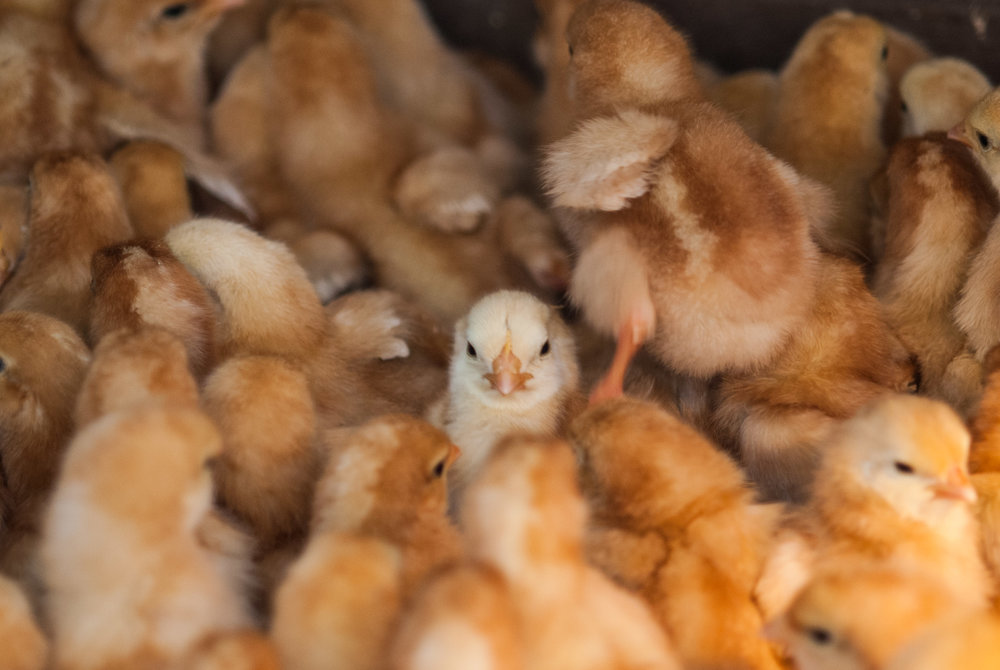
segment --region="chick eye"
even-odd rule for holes
[[[550,343],[547,339],[543,344],[540,350],[540,355],[545,356],[550,352]]]
[[[185,15],[190,8],[190,4],[181,2],[183,3],[177,3],[166,6],[161,12],[161,17],[167,19],[177,19]]]
[[[806,629],[806,633],[812,642],[821,645],[829,644],[832,640],[832,634],[826,629],[818,627],[811,627]]]
[[[436,463],[432,471],[435,478],[440,478],[444,475],[445,467],[445,460],[443,459]]]
[[[977,139],[981,147],[981,148],[985,150],[989,148],[989,138],[983,133],[977,131]]]
[[[568,52],[570,57],[572,57],[574,54],[574,50],[572,45],[568,45]]]
[[[881,58],[883,61],[887,60],[889,52],[889,48],[888,45],[885,45],[882,50],[881,53]]]
[[[466,352],[469,357],[474,358],[477,356],[476,350],[471,343],[472,342],[467,342]]]
[[[899,472],[903,474],[913,474],[914,470],[910,464],[899,461],[895,461],[894,464],[895,469]]]
[[[907,113],[908,111],[908,106],[905,100],[901,102],[901,106],[900,108],[903,113]]]
[[[7,366],[6,361],[2,358],[0,358],[0,373],[2,373],[6,370]]]

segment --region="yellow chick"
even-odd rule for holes
[[[778,661],[759,634],[763,621],[753,597],[779,508],[753,504],[754,491],[747,486],[737,465],[692,428],[654,404],[621,398],[592,407],[573,422],[569,437],[581,463],[581,483],[594,511],[587,551],[591,560],[645,601],[676,646],[679,657],[687,668],[749,668],[779,670]]]
[[[764,143],[777,157],[787,161],[802,173],[832,188],[836,197],[835,215],[825,237],[832,250],[849,254],[862,262],[869,258],[869,239],[868,182],[884,161],[886,149],[881,136],[883,112],[888,86],[886,65],[889,52],[885,28],[872,18],[844,10],[833,13],[814,23],[800,39],[782,70],[773,120]]]
[[[964,119],[949,130],[949,137],[965,144],[989,177],[995,188],[1000,189],[1000,120],[1000,89],[993,89],[975,103],[968,112]]]
[[[184,156],[177,150],[161,142],[146,140],[134,140],[119,149],[109,158],[110,170],[120,185],[127,213],[137,238],[159,239],[173,226],[193,218],[191,198],[188,189],[184,165]]]
[[[609,371],[590,394],[593,401],[621,394],[624,373],[638,348],[644,343],[659,360],[676,372],[707,378],[719,372],[754,368],[773,357],[806,315],[814,294],[816,249],[809,235],[809,221],[799,176],[752,141],[729,115],[702,99],[689,52],[681,36],[650,7],[626,0],[592,0],[579,6],[568,26],[576,109],[583,121],[571,135],[547,148],[543,175],[555,205],[567,209],[560,226],[578,252],[568,292],[589,323],[600,332],[617,338],[617,350]]]
[[[109,414],[78,432],[68,450],[45,521],[40,553],[47,592],[46,618],[52,627],[53,669],[153,666],[180,659],[206,636],[221,631],[242,629],[251,624],[241,594],[234,592],[196,536],[196,529],[208,512],[213,492],[207,463],[220,452],[220,437],[210,420],[194,408],[152,406]]]
[[[132,233],[119,190],[104,161],[97,156],[70,153],[49,154],[33,165],[27,238],[23,258],[17,271],[0,290],[0,309],[37,311],[52,315],[70,324],[83,336],[87,333],[91,303],[91,256],[102,247],[131,237]]]
[[[464,454],[454,468],[449,483],[452,511],[458,510],[464,489],[479,473],[494,447],[504,436],[521,432],[552,436],[558,435],[580,403],[578,394],[579,372],[571,332],[555,310],[528,293],[517,291],[500,291],[481,298],[455,326],[447,394],[438,407],[432,409],[432,420],[443,428]]]
[[[906,71],[899,84],[903,118],[902,131],[904,136],[921,135],[931,131],[946,132],[964,120],[974,105],[992,90],[989,80],[980,70],[967,61],[953,57],[941,57],[923,61],[914,65]]]
[[[802,670],[863,670],[883,667],[902,647],[939,622],[968,608],[928,573],[911,572],[873,563],[848,564],[821,571],[809,581],[782,616],[768,624],[766,631],[769,638],[783,645],[795,668]]]
[[[888,395],[875,401],[843,424],[823,447],[823,455],[806,505],[791,514],[769,557],[757,589],[757,600],[769,618],[785,610],[808,579],[823,567],[856,558],[879,560],[898,567],[931,572],[960,600],[976,606],[984,605],[994,589],[980,555],[978,531],[971,504],[977,499],[966,468],[970,435],[956,413],[943,403],[918,396]]]
[[[388,638],[403,603],[412,597],[429,575],[461,557],[461,538],[446,516],[446,473],[459,452],[441,431],[413,416],[389,415],[331,437],[331,457],[316,489],[311,537],[302,554],[290,568],[276,595],[272,634],[287,667],[315,668],[328,667],[332,659],[341,660],[355,668],[378,668],[384,663]]]
[[[727,448],[735,453],[765,500],[802,501],[807,495],[823,444],[838,423],[852,416],[873,398],[895,392],[916,392],[920,375],[912,355],[889,326],[880,304],[866,286],[862,271],[853,261],[824,254],[819,263],[820,290],[812,305],[806,322],[793,332],[787,344],[770,363],[744,373],[723,375],[709,395],[710,431]]]
[[[681,668],[673,647],[643,602],[614,583],[586,562],[584,555],[584,529],[587,522],[587,506],[579,490],[573,453],[567,443],[553,438],[512,436],[497,446],[483,470],[468,489],[462,509],[462,523],[471,559],[499,571],[514,611],[525,668]]]
[[[49,648],[48,642],[35,619],[27,598],[15,581],[0,574],[0,646],[4,651],[3,670],[42,670],[46,668]]]
[[[884,248],[873,278],[873,291],[884,307],[886,318],[920,363],[920,392],[948,402],[964,413],[969,409],[979,391],[978,373],[964,384],[952,377],[952,362],[966,351],[966,337],[956,324],[953,314],[971,260],[980,247],[1000,208],[1000,201],[983,172],[960,145],[945,138],[943,133],[938,132],[902,140],[893,147],[886,170],[887,208]]]
[[[138,240],[107,246],[94,253],[91,263],[93,305],[90,316],[90,340],[97,344],[108,334],[122,328],[134,330],[147,326],[163,329],[173,334],[183,343],[192,372],[199,380],[205,376],[216,360],[215,346],[218,308],[207,290],[174,254],[164,240]]]
[[[996,667],[997,659],[1000,655],[1000,617],[994,613],[976,613],[950,619],[922,635],[907,646],[885,666],[886,670],[936,670],[946,668],[960,668],[964,670],[990,670]]]

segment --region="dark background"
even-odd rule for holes
[[[648,0],[647,4],[656,7],[677,27],[688,35],[699,58],[707,60],[726,72],[752,67],[779,68],[790,53],[798,38],[814,20],[834,10],[844,8],[871,15],[919,38],[935,53],[965,58],[985,72],[994,84],[1000,82],[1000,0],[844,0],[840,1],[804,0]],[[505,58],[527,73],[533,69],[530,45],[535,19],[533,0],[422,0],[447,39],[460,48],[476,49]]]

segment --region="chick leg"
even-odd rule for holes
[[[589,397],[589,401],[591,405],[623,395],[624,378],[631,361],[642,344],[649,336],[651,329],[651,324],[642,309],[634,309],[620,327],[615,352],[610,367],[601,380],[595,385]]]

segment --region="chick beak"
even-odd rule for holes
[[[971,149],[975,148],[971,141],[968,138],[965,133],[964,122],[960,122],[954,126],[948,131],[947,136],[948,138],[959,142],[965,145]]]
[[[935,497],[964,501],[970,504],[975,503],[977,499],[976,491],[972,486],[967,474],[959,466],[953,466],[946,474],[944,478],[930,485]]]
[[[451,466],[461,455],[461,450],[455,444],[449,445],[449,450],[445,460],[445,464],[446,468]]]
[[[523,387],[527,381],[533,378],[532,374],[520,372],[521,362],[512,352],[509,337],[500,354],[494,359],[492,364],[493,372],[483,375],[497,391],[505,396]]]

